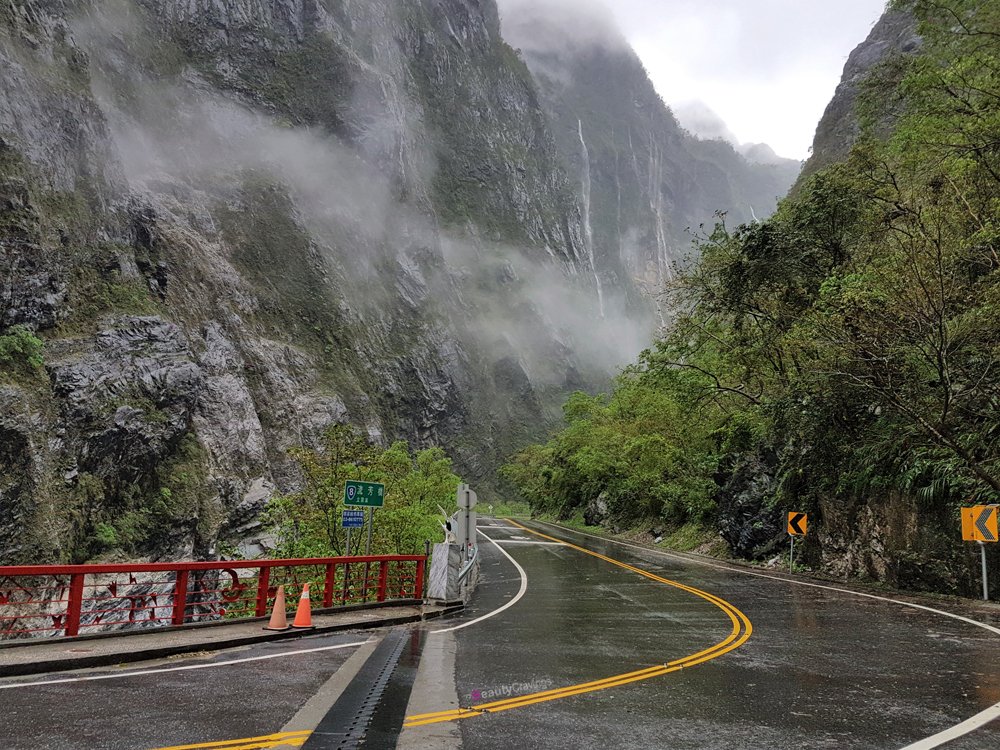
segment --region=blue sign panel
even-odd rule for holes
[[[364,510],[344,510],[342,513],[342,528],[362,528],[364,525]]]

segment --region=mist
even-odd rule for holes
[[[435,160],[425,137],[408,131],[421,126],[386,109],[375,119],[371,99],[352,103],[365,114],[366,133],[353,144],[321,129],[291,126],[190,72],[167,80],[151,78],[140,70],[126,69],[115,50],[143,44],[142,29],[121,12],[121,1],[78,19],[74,32],[96,61],[93,86],[117,147],[128,185],[181,225],[190,221],[188,206],[200,205],[204,216],[211,217],[219,204],[236,200],[248,175],[265,176],[286,191],[294,206],[295,218],[330,271],[329,295],[363,320],[385,305],[402,305],[421,310],[422,317],[443,324],[453,337],[491,358],[515,357],[536,387],[557,389],[604,382],[648,345],[652,334],[651,324],[611,305],[602,317],[591,275],[571,263],[548,258],[541,249],[501,245],[441,228],[426,204]],[[384,143],[406,143],[405,167],[387,172],[378,152]],[[401,192],[401,170],[415,183]],[[566,375],[570,370],[589,374],[579,379]],[[415,193],[417,200],[402,199],[400,192]]]
[[[599,37],[604,44],[619,38],[627,41],[638,55],[664,101],[681,110],[686,102],[701,101],[721,116],[736,143],[767,143],[780,155],[796,159],[806,158],[816,126],[835,90],[849,52],[865,37],[886,6],[885,0],[760,0],[751,4],[737,0],[609,0],[573,3],[562,24],[570,23],[571,35],[588,39],[595,34],[582,19],[605,17],[608,30]],[[566,0],[501,0],[506,32],[514,46],[544,54],[545,38],[527,19],[533,17],[545,24],[545,19],[564,16],[555,10],[566,6]],[[698,129],[684,125],[698,135]]]
[[[671,109],[681,126],[697,137],[706,140],[723,139],[735,146],[740,146],[739,140],[718,114],[702,101],[694,100],[690,100],[671,105]]]
[[[555,45],[562,44],[567,45],[567,50],[602,48],[612,50],[628,50],[629,45],[608,5],[598,0],[498,0],[505,39],[514,47],[524,51],[558,56],[562,51]],[[558,34],[551,34],[552,27],[560,29]]]

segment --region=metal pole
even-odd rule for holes
[[[982,574],[983,597],[984,601],[988,601],[989,599],[987,562],[986,555],[986,546],[984,542],[980,541]]]
[[[366,548],[365,552],[366,556],[371,554],[372,537],[372,533],[374,517],[375,507],[369,509],[369,514],[367,535]]]
[[[789,573],[792,574],[793,572],[794,548],[794,541],[795,537],[794,535],[790,535],[791,544],[789,564]]]
[[[369,509],[367,536],[365,555],[367,556],[371,554],[372,536],[373,523],[375,508],[373,507]],[[370,572],[370,561],[366,561],[365,566],[365,572],[363,588],[363,601],[367,601],[368,583]]]
[[[346,556],[350,556],[351,552],[351,537],[352,531],[349,526],[346,530]]]

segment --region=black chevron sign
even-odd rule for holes
[[[787,522],[788,533],[793,536],[797,536],[806,535],[808,526],[808,515],[804,513],[793,512],[789,512]]]
[[[998,541],[998,506],[968,506],[961,509],[963,539],[967,541],[987,542],[994,543]]]
[[[991,507],[982,507],[975,521],[975,525],[981,536],[981,540],[987,542],[997,542],[997,524],[995,518],[998,509]]]

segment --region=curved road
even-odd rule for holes
[[[434,670],[425,652],[424,680],[419,674],[403,745],[422,748],[431,737],[442,747],[487,748],[575,748],[581,746],[612,748],[809,748],[898,750],[951,727],[1000,703],[1000,633],[896,603],[711,566],[532,522],[546,538],[497,522],[481,529],[521,565],[527,577],[527,590],[516,606],[471,627],[439,635],[453,640],[455,692],[462,707],[533,693],[542,693],[664,664],[711,647],[731,634],[732,621],[718,605],[688,591],[662,584],[574,548],[553,543],[556,538],[662,577],[724,598],[752,621],[752,637],[733,651],[696,666],[623,685],[451,721],[456,727],[445,737],[437,725],[420,726],[421,716],[452,708],[448,703],[448,664]],[[488,542],[484,549],[483,579],[471,617],[501,604],[518,586],[520,573]],[[1000,749],[1000,720],[995,720],[943,746],[956,750]]]
[[[566,748],[783,749],[996,750],[1000,745],[1000,622],[985,626],[874,597],[634,547],[546,525],[484,520],[481,524],[482,581],[473,604],[459,617],[390,632],[355,632],[271,644],[126,669],[0,681],[6,749],[131,750],[199,746],[207,748],[339,747],[330,726],[334,700],[362,683],[368,664],[394,648],[401,655],[365,748],[398,746],[407,750]],[[958,736],[926,740],[976,715],[975,725],[951,731]]]

